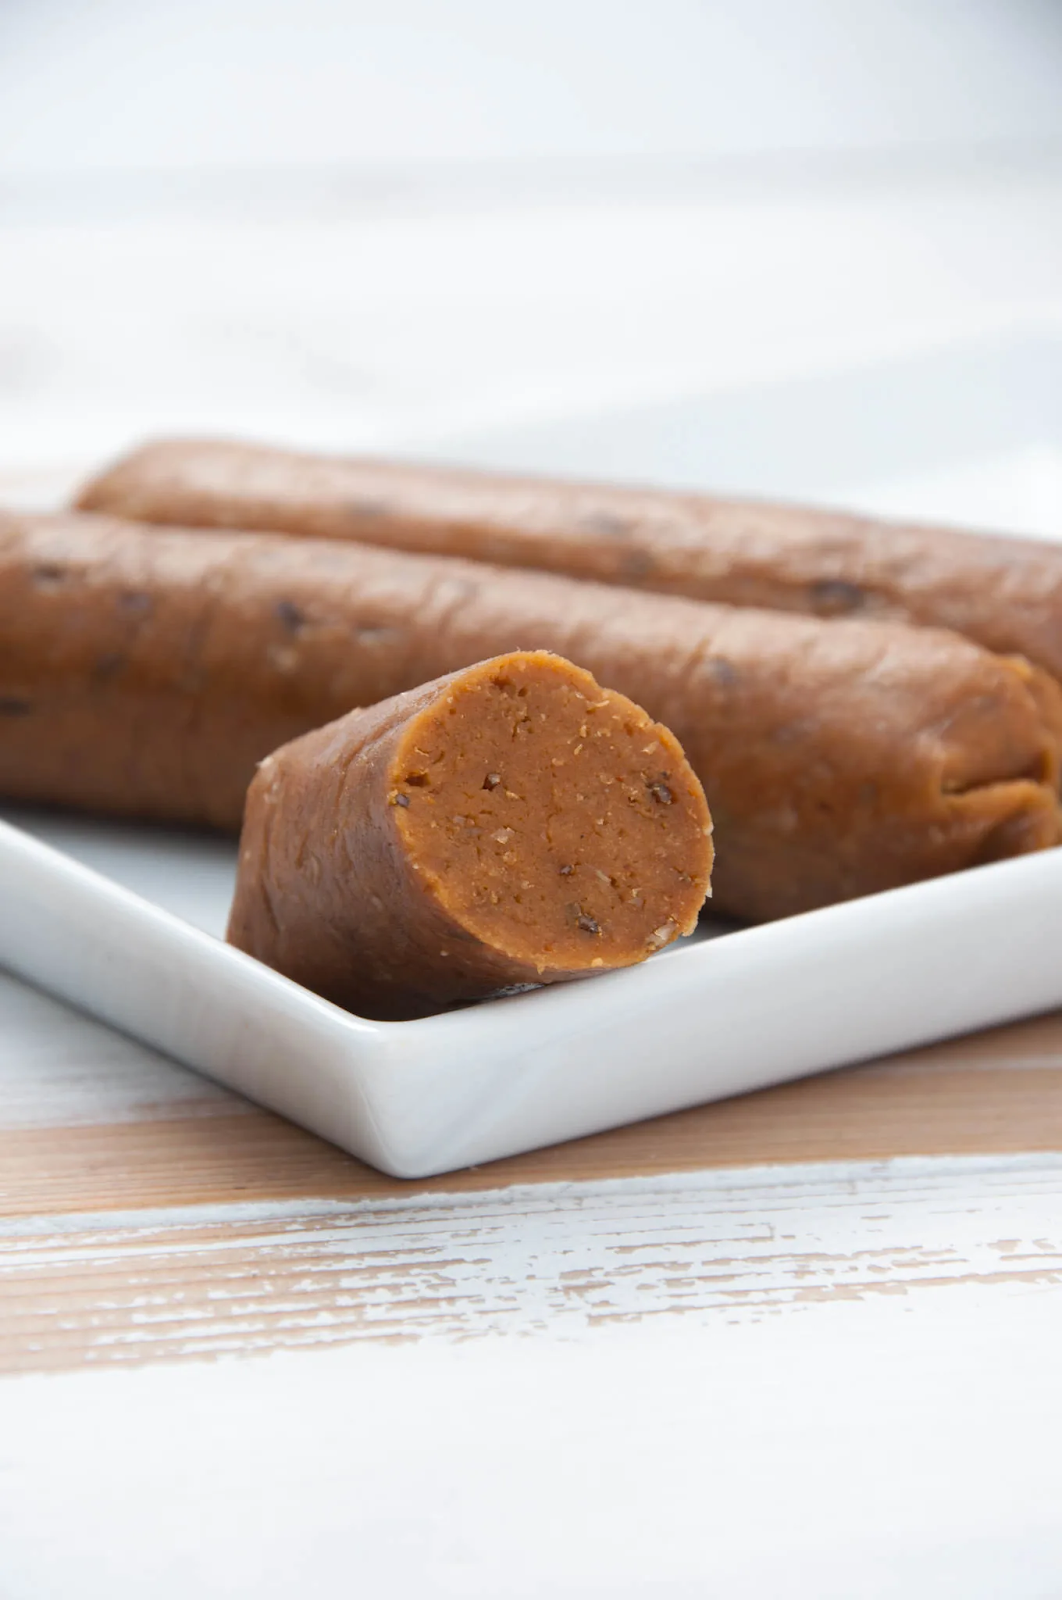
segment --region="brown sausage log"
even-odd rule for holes
[[[0,794],[237,829],[255,763],[299,733],[494,654],[543,647],[577,662],[674,731],[706,790],[716,836],[715,905],[755,920],[795,912],[1059,842],[1062,837],[1057,789],[1062,715],[1058,686],[1024,662],[997,657],[952,634],[882,623],[840,622],[708,605],[450,559],[268,535],[187,533],[72,514],[0,518]]]
[[[885,618],[952,629],[1001,654],[1020,653],[1062,680],[1062,549],[1037,542],[887,522],[833,512],[682,493],[517,477],[408,463],[302,455],[270,448],[214,442],[170,442],[144,446],[84,488],[81,507],[159,523],[262,529],[466,557],[715,602],[838,617]]]
[[[356,711],[281,748],[262,763],[248,793],[229,941],[338,1005],[377,1016],[409,1017],[518,985],[563,981],[639,962],[694,927],[708,888],[712,852],[710,819],[704,795],[675,738],[626,697],[601,689],[589,673],[544,652],[519,652],[482,662],[364,711]]]

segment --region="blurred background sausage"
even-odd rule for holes
[[[83,487],[78,507],[165,524],[252,528],[468,557],[692,598],[835,617],[864,616],[953,629],[996,652],[1021,654],[1062,680],[1062,546],[886,522],[829,511],[618,486],[510,476],[409,463],[309,455],[217,441],[165,441],[143,447]]]
[[[786,914],[1059,842],[1060,694],[1053,682],[1023,662],[996,656],[953,634],[886,623],[836,621],[712,605],[441,557],[264,534],[188,532],[72,513],[0,520],[0,791],[14,797],[237,829],[255,763],[299,733],[492,655],[515,649],[551,649],[590,671],[604,686],[627,694],[677,735],[705,788],[716,826],[715,904],[721,910],[756,919]]]

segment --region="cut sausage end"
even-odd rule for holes
[[[444,696],[411,720],[391,767],[396,825],[411,863],[448,917],[469,937],[548,979],[551,975],[630,965],[692,930],[707,892],[712,855],[710,819],[703,792],[674,737],[631,701],[599,687],[590,674],[547,652],[523,652],[496,659],[457,675]]]
[[[546,651],[519,651],[500,656],[328,725],[285,746],[260,768],[249,792],[239,873],[229,930],[229,941],[314,991],[364,1014],[403,1018],[521,985],[562,981],[636,964],[692,930],[709,887],[712,858],[711,820],[703,791],[674,736],[624,696],[601,689],[589,673]]]

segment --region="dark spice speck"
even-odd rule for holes
[[[814,583],[811,588],[811,598],[816,609],[830,615],[859,611],[866,605],[867,597],[864,591],[857,585],[844,580],[827,579]]]
[[[737,680],[737,672],[730,661],[722,657],[711,657],[704,662],[704,672],[716,683],[722,686],[732,686]]]
[[[379,520],[387,517],[390,513],[390,509],[385,501],[365,499],[348,502],[346,508],[349,516],[358,521],[373,520]]]
[[[648,783],[647,788],[652,797],[658,804],[669,805],[673,803],[674,799],[673,793],[668,784],[661,779]]]
[[[622,565],[622,574],[624,579],[636,582],[649,576],[654,570],[656,564],[652,556],[646,551],[642,549],[634,549],[625,556]]]
[[[632,524],[626,519],[611,513],[596,512],[587,514],[579,519],[581,526],[588,532],[616,538],[629,537],[633,531]]]
[[[570,864],[564,864],[559,867],[559,873],[563,876],[569,876],[575,871],[574,866]]]
[[[297,633],[304,625],[307,619],[305,613],[291,601],[281,600],[275,605],[275,614],[284,626],[292,633]]]
[[[580,929],[594,935],[600,934],[600,927],[597,921],[591,916],[585,914],[581,914],[576,919],[577,925]]]
[[[391,796],[391,804],[407,808],[409,807],[410,803],[408,795],[401,793],[397,793]]]
[[[6,696],[0,698],[0,715],[16,717],[30,715],[33,709],[31,701],[20,697]]]
[[[486,790],[492,790],[501,784],[501,777],[498,773],[491,772],[486,775],[482,787]]]
[[[110,652],[102,655],[95,661],[92,677],[98,681],[105,681],[115,676],[126,665],[126,658],[117,652]]]

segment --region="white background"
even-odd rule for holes
[[[478,1],[186,0],[179,7],[134,0],[6,0],[0,7],[0,470],[93,457],[148,431],[219,429],[339,443],[426,436],[687,389],[724,388],[1004,330],[1056,328],[1062,293],[1062,10],[1050,0],[773,0],[546,0],[532,8]]]

